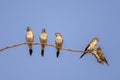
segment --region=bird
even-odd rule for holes
[[[34,41],[34,35],[32,31],[31,27],[27,27],[26,36],[26,42],[30,42],[28,44],[29,48],[29,52],[30,56],[31,56],[33,52],[32,48],[32,44]]]
[[[96,57],[98,62],[102,64],[105,62],[108,66],[109,65],[107,59],[106,61],[106,57],[105,57],[103,52],[101,48],[99,47],[97,47],[97,53],[98,57]]]
[[[55,42],[57,53],[56,51],[56,56],[58,59],[60,52],[61,47],[62,48],[63,43],[63,39],[61,33],[57,32],[56,34],[55,32],[56,37]]]
[[[43,30],[42,28],[42,31],[39,37],[41,45],[41,49],[42,47],[41,52],[41,56],[45,57],[44,56],[44,50],[45,46],[47,43],[48,36],[47,35],[45,27]]]
[[[94,49],[91,53],[94,57],[95,55],[95,57],[97,60],[97,62],[101,63],[103,61],[99,58],[101,57],[97,54],[98,47],[96,45]]]
[[[81,58],[87,53],[89,53],[93,51],[99,40],[96,36],[95,38],[92,39],[89,43],[85,49],[83,53],[80,57]]]

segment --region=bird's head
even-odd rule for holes
[[[97,53],[98,55],[103,54],[102,50],[99,46],[97,49]]]
[[[57,36],[61,36],[62,37],[61,33],[58,32],[54,34]]]
[[[97,37],[93,38],[92,42],[93,41],[94,42],[98,42],[99,40]]]
[[[99,46],[97,49],[98,50],[102,50]]]
[[[31,27],[27,27],[27,31],[31,31]]]
[[[43,27],[42,32],[46,32],[46,29],[44,28]]]

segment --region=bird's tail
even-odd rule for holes
[[[42,45],[41,48],[42,46],[41,52],[41,56],[44,57],[44,47],[46,46]]]
[[[33,51],[32,49],[29,49],[30,57],[32,55]]]
[[[81,58],[87,53],[83,53],[80,57]]]
[[[106,59],[104,60],[107,65],[109,66],[109,64],[107,60]]]
[[[33,52],[32,47],[32,45],[29,45],[29,52],[30,56],[31,56]]]
[[[44,57],[44,49],[42,49],[41,52],[41,56]]]
[[[60,52],[61,51],[57,50],[56,55],[57,59],[59,56]]]

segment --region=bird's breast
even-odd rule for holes
[[[47,35],[42,35],[40,37],[42,40],[46,40],[47,39]]]
[[[26,40],[29,42],[32,42],[34,39],[33,33],[32,32],[28,32],[26,36]]]
[[[56,41],[58,43],[62,43],[62,38],[57,38]]]

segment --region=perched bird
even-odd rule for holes
[[[29,52],[31,56],[32,55],[32,51],[33,53],[32,48],[32,44],[34,41],[34,35],[32,31],[31,27],[27,27],[26,38],[26,42],[30,42],[28,44],[29,48]]]
[[[55,33],[56,37],[55,42],[57,52],[56,53],[56,57],[58,57],[60,53],[60,49],[62,48],[63,40],[62,35],[59,33]]]
[[[97,54],[97,51],[98,47],[96,45],[94,49],[91,53],[93,55],[94,55],[97,60],[97,62],[101,63],[103,61],[99,58],[101,57]]]
[[[108,66],[109,65],[107,61],[101,48],[99,46],[97,49],[97,53],[96,57],[98,62],[102,64],[105,62]]]
[[[87,46],[84,51],[85,51],[81,56],[80,58],[82,58],[85,54],[93,51],[96,45],[99,40],[99,39],[95,37],[96,38],[93,38]]]
[[[44,58],[44,50],[45,46],[47,43],[47,41],[48,37],[45,29],[42,29],[42,31],[39,38],[40,39],[41,47],[42,48],[41,50],[41,54]]]

